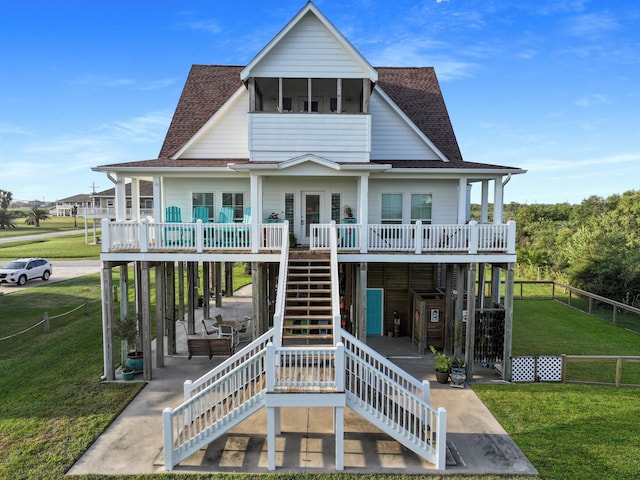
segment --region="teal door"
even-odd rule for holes
[[[383,289],[367,289],[366,332],[367,335],[383,335]]]

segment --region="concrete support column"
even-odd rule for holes
[[[129,311],[129,303],[128,286],[129,282],[128,277],[128,265],[124,264],[119,267],[119,280],[120,298],[119,302],[120,308],[120,314],[119,321],[124,322],[130,314]],[[123,366],[127,358],[127,348],[131,351],[136,349],[136,345],[129,345],[121,347],[121,362]],[[126,342],[122,341],[123,346]]]
[[[165,264],[165,295],[164,299],[165,305],[165,318],[167,334],[167,354],[172,355],[176,354],[177,350],[176,339],[176,327],[175,318],[176,314],[175,307],[175,265],[172,261]]]
[[[454,349],[454,335],[455,313],[455,296],[454,292],[455,288],[455,265],[451,264],[446,264],[445,271],[445,331],[444,352],[452,356]]]
[[[252,273],[253,295],[252,299],[253,305],[254,319],[253,317],[254,338],[257,338],[269,329],[266,294],[265,264],[261,262],[252,262]]]
[[[467,303],[466,308],[467,312],[466,333],[465,358],[467,379],[470,380],[473,378],[473,369],[475,354],[475,328],[476,306],[476,298],[475,294],[476,264],[472,263],[469,267],[467,274],[467,283],[468,287],[467,292]]]
[[[464,265],[457,264],[455,302],[455,315],[453,351],[454,356],[462,359],[462,350],[463,340],[462,335],[463,321],[464,299],[465,267]]]
[[[113,286],[112,269],[103,263],[101,274],[102,317],[103,325],[103,371],[105,380],[115,380],[114,357],[114,350],[113,345],[114,341],[113,328],[113,315],[112,292]]]
[[[367,274],[368,266],[366,262],[360,262],[356,284],[355,307],[356,326],[355,331],[358,339],[366,343],[366,330],[367,308],[366,304],[367,297],[366,293],[367,287]]]
[[[197,303],[197,270],[198,266],[197,262],[187,262],[187,269],[186,267],[187,275],[187,330],[189,335],[195,334],[195,307]]]
[[[164,300],[165,294],[165,272],[164,263],[158,263],[155,267],[155,271],[156,307],[155,317],[156,325],[156,366],[159,368],[164,367],[164,358],[165,320],[165,304]]]
[[[140,283],[139,287],[141,306],[141,330],[143,359],[143,381],[152,381],[152,360],[151,323],[151,318],[150,313],[151,309],[150,294],[150,267],[148,262],[141,262],[140,269]]]
[[[492,265],[491,288],[491,301],[492,303],[491,308],[500,303],[500,299],[501,297],[500,293],[501,285],[501,267],[494,265]]]
[[[511,380],[511,369],[512,343],[513,321],[514,282],[514,269],[515,265],[510,263],[505,273],[505,293],[504,297],[505,317],[504,349],[503,358],[503,379],[509,381]]]
[[[203,277],[202,281],[203,291],[203,318],[208,320],[210,317],[210,295],[211,297],[210,288],[210,262],[203,262]]]

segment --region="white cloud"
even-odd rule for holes
[[[182,22],[179,26],[184,29],[186,29],[206,32],[204,33],[215,34],[220,33],[222,30],[220,23],[214,20],[209,20],[204,19],[200,20],[194,20]]]
[[[567,32],[575,36],[595,39],[600,37],[605,33],[619,28],[618,22],[608,14],[592,14],[590,13],[573,17],[569,22]]]
[[[129,78],[94,75],[89,74],[71,81],[72,85],[81,85],[96,88],[114,88],[129,87],[135,90],[143,90],[145,91],[161,89],[170,86],[175,83],[175,79],[168,78],[164,79],[144,81],[139,81]]]
[[[583,108],[587,108],[599,105],[609,105],[613,102],[606,96],[601,94],[591,94],[593,95],[582,97],[575,101],[575,105]]]

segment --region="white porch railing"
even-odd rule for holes
[[[440,470],[446,469],[446,410],[441,407],[437,409],[430,405],[430,385],[428,381],[420,382],[369,347],[361,342],[344,330],[341,330],[343,343],[345,347],[345,375],[346,405],[407,447],[432,463]]]
[[[102,253],[125,251],[149,252],[158,251],[193,251],[200,253],[210,250],[244,251],[249,250],[253,252],[266,251],[280,251],[283,247],[283,239],[288,239],[288,222],[277,224],[257,224],[256,229],[257,234],[253,234],[253,226],[249,224],[237,223],[222,224],[218,223],[204,223],[199,220],[194,223],[157,223],[144,220],[140,222],[111,222],[107,219],[103,219],[101,226],[103,236],[102,241]]]
[[[412,252],[418,254],[434,252],[446,252],[475,254],[479,252],[515,253],[515,222],[511,221],[506,224],[479,224],[475,221],[462,225],[424,225],[419,221],[414,224],[372,224],[364,226],[359,224],[341,224],[336,226],[338,240],[337,245],[340,251],[353,251],[362,253],[373,252]],[[319,224],[312,226],[312,230],[310,249],[315,250],[329,250],[330,229],[331,225]]]

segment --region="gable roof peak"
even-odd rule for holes
[[[378,75],[376,71],[366,59],[362,55],[331,22],[315,5],[312,1],[308,1],[307,3],[246,66],[240,73],[241,80],[245,82],[248,78],[252,76],[252,71],[268,54],[306,15],[311,14],[333,35],[336,40],[358,63],[372,82],[377,82]]]

